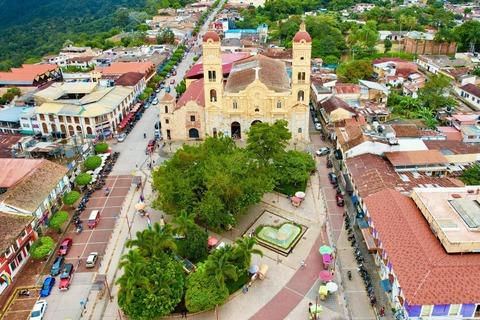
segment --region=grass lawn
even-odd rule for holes
[[[301,184],[297,185],[290,184],[286,185],[277,185],[274,190],[278,192],[288,196],[288,195],[292,196],[298,191],[303,191],[303,193],[306,189],[307,181],[305,181]]]

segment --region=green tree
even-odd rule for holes
[[[100,156],[96,156],[96,155],[94,156],[90,156],[85,160],[83,164],[86,170],[93,170],[101,166],[102,162],[102,160]]]
[[[99,154],[107,152],[109,147],[107,143],[103,142],[99,142],[101,143],[97,143],[94,148],[96,153]]]
[[[189,275],[187,279],[185,298],[185,304],[189,312],[193,313],[210,310],[214,308],[218,305],[221,305],[226,302],[229,296],[229,292],[226,286],[220,286],[215,279],[206,274],[204,264],[197,265],[197,271]]]
[[[384,52],[386,53],[390,51],[392,47],[392,42],[389,38],[385,38],[384,43]]]
[[[335,56],[331,55],[327,55],[323,60],[323,64],[326,65],[335,65],[339,63],[339,59]]]
[[[167,224],[162,227],[159,223],[155,223],[151,229],[146,229],[142,231],[137,232],[135,239],[128,240],[125,247],[132,248],[136,247],[141,255],[148,258],[153,257],[157,257],[162,255],[166,252],[173,252],[177,250],[176,244],[172,234],[172,230],[171,225]]]
[[[74,204],[80,197],[80,193],[76,191],[70,191],[63,196],[63,200],[64,204],[70,206]]]
[[[220,249],[216,249],[208,258],[205,265],[205,271],[207,275],[212,277],[217,283],[221,287],[225,287],[227,280],[231,280],[236,281],[238,278],[237,270],[234,264],[230,262],[232,251],[231,247],[227,246]]]
[[[315,169],[316,165],[311,155],[305,152],[295,151],[291,150],[277,157],[274,162],[277,189],[282,192],[287,191],[290,196],[296,191],[304,191],[311,172]]]
[[[185,80],[183,80],[176,86],[175,90],[178,96],[182,95],[186,90],[186,85]]]
[[[283,153],[288,143],[292,136],[288,129],[288,122],[284,120],[277,120],[274,124],[264,123],[258,123],[252,126],[251,127],[248,133],[247,144],[247,150],[258,160],[264,163],[268,163],[281,153]]]
[[[64,223],[68,220],[68,212],[64,211],[59,211],[55,213],[49,221],[49,227],[57,231],[57,232],[61,232],[61,228]]]
[[[75,179],[75,183],[80,186],[84,186],[88,185],[91,181],[92,180],[92,176],[90,174],[86,173],[80,173]]]
[[[186,210],[182,210],[179,215],[173,218],[173,222],[175,225],[174,231],[178,234],[181,235],[186,236],[187,232],[188,229],[196,226],[194,220],[194,216],[192,213],[188,213]]]
[[[117,282],[120,286],[118,297],[118,304],[123,311],[129,318],[145,320],[165,316],[171,313],[182,299],[184,290],[184,274],[181,265],[170,255],[166,254],[158,257],[146,258],[137,253],[135,248],[122,258],[120,265],[124,272]]]
[[[208,233],[196,225],[187,227],[185,231],[185,238],[177,240],[178,254],[183,257],[186,258],[194,263],[204,260],[208,254]]]
[[[424,87],[419,90],[419,99],[423,102],[424,106],[433,112],[435,112],[441,108],[449,106],[453,106],[456,104],[455,100],[448,95],[448,91],[450,87],[450,79],[443,75],[436,74],[430,76]]]
[[[47,236],[43,236],[43,237],[38,238],[32,245],[30,249],[30,254],[32,258],[36,260],[40,260],[46,258],[53,250],[55,246],[55,243],[52,238]]]
[[[373,76],[373,67],[370,60],[364,59],[359,60],[354,60],[343,63],[340,64],[336,71],[337,75],[343,82],[354,83],[358,83],[358,80],[369,79]]]
[[[459,47],[458,50],[463,52],[464,51],[469,51],[472,49],[476,51],[480,50],[480,21],[474,20],[469,20],[454,29],[454,33],[457,34],[459,40],[458,43]]]
[[[174,34],[171,29],[167,28],[165,28],[160,31],[157,36],[157,43],[160,44],[173,44],[175,40],[175,38]]]
[[[232,254],[230,259],[237,268],[239,273],[247,271],[251,264],[251,260],[252,254],[259,255],[263,257],[263,252],[258,249],[253,248],[257,243],[256,238],[247,236],[242,236],[244,237],[239,238],[235,241],[235,245],[233,248]]]
[[[464,170],[460,178],[465,184],[466,185],[476,185],[476,186],[480,185],[480,164],[477,163]]]

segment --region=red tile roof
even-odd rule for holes
[[[0,176],[0,187],[6,188],[10,188],[22,179],[28,175],[34,172],[42,163],[43,159],[0,159],[0,172],[3,172]]]
[[[405,192],[409,193],[414,187],[418,187],[420,184],[425,185],[431,184],[446,187],[453,187],[458,185],[448,178],[431,177],[417,173],[401,173],[401,176],[396,172],[391,164],[380,156],[369,154],[362,155],[346,159],[346,165],[348,170],[352,177],[352,181],[358,190],[359,194],[362,198],[388,188],[396,190],[400,192]]]
[[[465,154],[480,153],[480,145],[476,144],[467,144],[460,141],[440,140],[425,140],[424,142],[427,147],[431,150],[438,150],[443,151],[443,150],[452,152],[455,154]]]
[[[140,73],[147,74],[155,67],[153,63],[149,61],[147,62],[113,62],[110,66],[106,67],[98,67],[97,70],[104,75],[120,75],[125,74],[131,72],[136,72]]]
[[[203,41],[206,42],[207,40],[211,40],[215,42],[221,41],[220,40],[220,38],[218,34],[214,31],[207,31],[203,36]]]
[[[303,40],[305,40],[307,42],[312,42],[312,39],[309,33],[305,31],[298,31],[295,35],[293,39],[294,42],[299,42]]]
[[[480,97],[480,88],[477,86],[473,84],[470,83],[465,85],[459,88],[463,90],[465,90],[464,91],[476,96],[476,97]]]
[[[115,84],[125,86],[134,86],[143,79],[145,74],[144,73],[134,72],[129,72],[122,75],[117,79],[115,80]]]
[[[443,134],[446,136],[447,140],[457,141],[461,141],[463,138],[462,134],[460,131],[453,127],[445,127],[437,126],[437,130],[438,130]]]
[[[167,93],[166,92],[160,101],[163,102],[168,102],[174,100],[174,98],[171,94]]]
[[[415,124],[393,124],[390,126],[394,129],[396,136],[397,137],[421,137],[422,133]]]
[[[334,88],[337,94],[359,94],[360,92],[360,86],[355,84],[349,84],[337,83]]]
[[[202,78],[191,83],[183,94],[178,101],[176,105],[176,109],[179,109],[185,105],[190,101],[194,101],[200,106],[204,107],[205,105],[204,89],[203,85],[204,81]]]
[[[321,102],[320,104],[327,114],[329,114],[338,109],[343,109],[352,113],[352,117],[356,113],[355,109],[351,107],[348,103],[341,99],[335,96],[331,96],[331,97]]]
[[[250,53],[243,52],[241,53],[237,53],[223,54],[221,55],[222,61],[222,71],[224,75],[228,74],[230,72],[233,62],[235,62],[249,57]],[[185,78],[194,78],[199,76],[203,76],[203,64],[200,61],[194,65],[191,69],[186,72]]]
[[[379,238],[396,275],[403,293],[409,305],[430,305],[476,303],[480,302],[480,282],[477,277],[480,272],[480,254],[475,253],[467,254],[447,254],[441,244],[432,232],[427,222],[416,206],[413,200],[392,189],[386,189],[369,196],[364,199],[365,204]]]
[[[37,77],[47,73],[58,69],[58,66],[54,64],[25,64],[20,68],[13,68],[8,72],[0,72],[0,82],[27,82],[32,83]]]
[[[376,59],[372,61],[372,64],[378,64],[386,62],[409,62],[400,58],[391,57],[393,58],[391,58],[385,57],[383,58]]]

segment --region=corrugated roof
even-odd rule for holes
[[[338,109],[343,109],[348,111],[352,113],[352,117],[356,112],[355,109],[351,107],[348,103],[341,99],[335,96],[331,96],[325,100],[320,103],[322,108],[324,109],[327,114],[329,114],[334,111]]]
[[[19,181],[32,172],[41,165],[43,160],[39,159],[12,159],[0,158],[0,187],[5,188],[10,188]]]
[[[190,101],[195,101],[198,105],[203,107],[205,106],[204,93],[204,89],[203,85],[204,81],[202,78],[191,83],[183,94],[178,101],[176,105],[176,109],[180,109],[182,107]]]
[[[442,153],[437,150],[420,150],[418,151],[403,151],[389,152],[385,152],[385,156],[390,162],[394,166],[426,165],[439,164],[448,163],[448,161]]]
[[[465,85],[459,88],[463,90],[465,90],[464,91],[476,96],[476,97],[480,97],[480,88],[473,84],[469,83]]]
[[[27,83],[32,84],[37,77],[49,72],[53,71],[58,69],[58,66],[53,64],[24,64],[19,68],[13,68],[8,72],[0,72],[0,83],[7,83],[11,82],[22,83]]]
[[[276,92],[284,92],[290,90],[290,82],[287,73],[285,63],[262,55],[257,55],[252,57],[245,59],[235,63],[234,64],[227,80],[225,87],[225,92],[236,93],[245,89],[250,84],[255,81],[258,73],[258,80],[270,89]]]
[[[33,107],[8,107],[10,108],[5,108],[0,110],[0,121],[7,122],[19,122],[22,113],[30,109],[33,109]]]
[[[393,271],[397,277],[403,293],[409,305],[432,305],[453,304],[476,303],[480,301],[480,282],[477,277],[480,272],[480,255],[475,253],[469,254],[447,254],[439,241],[432,232],[427,222],[419,211],[412,199],[392,189],[387,189],[366,197],[364,201],[383,246],[393,267]]]
[[[100,72],[104,75],[120,75],[125,74],[131,72],[136,72],[146,74],[150,71],[155,67],[152,61],[148,61],[146,62],[117,62],[111,63],[111,65],[107,67],[98,67],[96,70]]]
[[[115,80],[115,84],[117,85],[128,86],[134,86],[143,79],[145,74],[144,73],[136,72],[127,72],[119,77],[119,78]]]

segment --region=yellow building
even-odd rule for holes
[[[234,62],[230,70],[226,71],[222,66],[221,45],[220,36],[211,30],[203,36],[203,78],[187,82],[187,90],[176,103],[172,95],[166,94],[160,104],[160,118],[163,138],[174,140],[203,139],[207,136],[214,136],[219,133],[239,139],[244,139],[252,124],[263,122],[272,123],[280,119],[287,120],[294,140],[308,140],[309,112],[311,45],[311,38],[303,24],[293,39],[293,55],[290,78],[286,62],[261,55],[251,56]]]

